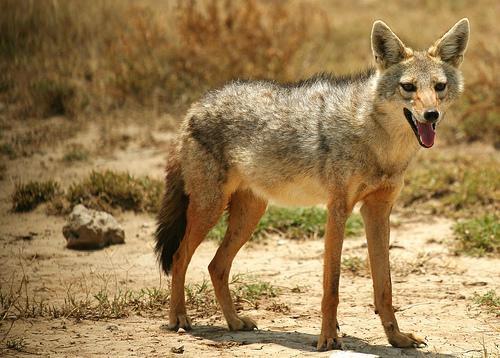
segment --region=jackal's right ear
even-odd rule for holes
[[[404,45],[404,44],[383,21],[376,21],[373,25],[371,36],[371,44],[374,57],[378,67],[383,70],[406,59],[412,55],[412,50]]]

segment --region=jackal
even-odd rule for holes
[[[285,85],[269,81],[234,81],[220,89],[209,92],[189,109],[182,126],[179,140],[168,160],[166,178],[166,191],[158,218],[156,250],[164,272],[172,274],[169,324],[172,329],[191,329],[191,322],[186,313],[184,290],[186,269],[195,250],[224,212],[228,210],[228,227],[224,239],[208,267],[216,296],[230,330],[253,330],[257,324],[251,319],[237,314],[227,285],[233,258],[251,235],[269,202],[287,205],[308,205],[326,204],[328,211],[325,241],[321,332],[316,346],[320,350],[338,349],[342,347],[337,331],[337,309],[341,254],[345,224],[356,202],[362,202],[361,212],[365,226],[374,292],[374,302],[389,342],[396,347],[413,347],[425,344],[423,340],[410,333],[401,333],[393,310],[389,258],[389,216],[394,202],[402,187],[405,170],[420,147],[429,148],[433,146],[437,129],[449,105],[463,91],[463,80],[459,68],[468,43],[469,21],[463,18],[427,50],[415,51],[405,45],[383,21],[377,21],[372,25],[371,44],[376,66],[360,74],[342,77],[318,75],[307,80]]]

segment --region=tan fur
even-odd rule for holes
[[[418,121],[430,128],[429,118],[424,118],[427,110],[436,110],[440,117],[431,119],[433,125],[438,125],[446,108],[463,91],[463,81],[458,67],[466,47],[468,36],[468,20],[462,20],[428,51],[416,51],[409,48],[381,21],[375,22],[372,33],[372,47],[377,68],[358,75],[345,78],[321,76],[287,86],[265,81],[234,82],[211,92],[191,107],[184,122],[173,168],[178,168],[170,183],[167,175],[167,197],[185,199],[180,195],[168,195],[169,190],[178,190],[176,183],[182,182],[189,201],[186,212],[187,224],[182,238],[159,230],[157,236],[157,248],[167,272],[172,261],[172,292],[170,310],[170,325],[173,329],[192,327],[185,308],[184,287],[186,269],[194,251],[227,207],[229,214],[229,225],[223,241],[210,265],[209,270],[216,296],[231,330],[248,330],[256,328],[256,323],[248,318],[238,316],[230,296],[228,277],[234,257],[251,235],[269,202],[285,205],[308,205],[325,204],[328,208],[328,219],[326,224],[321,333],[317,345],[318,350],[342,348],[342,344],[337,332],[337,313],[341,256],[345,224],[356,202],[363,203],[361,211],[365,224],[374,291],[375,306],[390,344],[397,347],[412,347],[424,344],[423,339],[400,331],[393,309],[389,262],[389,214],[402,187],[405,170],[421,145],[421,134],[414,127]],[[159,216],[159,228],[171,228],[173,215]],[[161,212],[170,213],[180,204],[165,199]],[[404,90],[405,83],[414,83],[414,89]],[[440,83],[446,83],[445,89],[437,89]]]
[[[232,262],[238,251],[250,237],[256,225],[266,210],[267,203],[259,197],[255,196],[250,190],[239,190],[232,194],[229,209],[229,217],[228,228],[224,239],[209,266],[209,270],[217,299],[221,307],[225,317],[231,330],[251,330],[256,328],[256,324],[251,319],[244,317],[238,317],[230,295],[228,284],[229,275]]]

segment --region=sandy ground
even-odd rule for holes
[[[65,318],[39,318],[12,320],[7,317],[0,321],[0,355],[5,356],[171,356],[199,357],[330,356],[331,352],[316,352],[314,344],[320,329],[320,311],[323,243],[322,239],[294,240],[272,237],[257,243],[251,243],[242,249],[235,261],[232,273],[242,273],[270,283],[280,290],[276,298],[260,300],[258,308],[246,308],[244,313],[257,321],[260,330],[249,332],[228,332],[220,312],[205,318],[193,311],[194,331],[182,334],[164,330],[168,307],[156,312],[116,319],[94,321]],[[483,357],[486,351],[489,357],[500,356],[500,318],[473,304],[474,293],[482,294],[492,289],[500,290],[500,259],[459,257],[449,253],[447,242],[452,239],[451,220],[432,217],[395,217],[399,225],[392,228],[392,248],[394,301],[401,329],[427,338],[428,346],[422,349],[401,350],[388,346],[378,317],[373,313],[371,280],[368,275],[356,275],[345,271],[341,279],[341,301],[339,307],[339,321],[347,350],[387,357],[411,356],[444,357]],[[148,287],[166,287],[169,279],[160,274],[153,252],[154,217],[150,215],[126,213],[116,216],[126,231],[126,243],[98,251],[80,252],[66,249],[61,229],[65,218],[46,215],[43,206],[28,214],[14,214],[10,212],[10,196],[15,180],[34,178],[55,178],[66,184],[93,169],[111,168],[161,178],[164,159],[164,144],[151,147],[132,144],[107,156],[96,156],[90,162],[68,166],[60,163],[61,149],[9,162],[6,179],[0,183],[0,281],[2,292],[19,283],[23,277],[28,281],[27,297],[41,299],[56,306],[62,304],[69,293],[82,294],[84,290],[94,292],[105,283],[114,288],[139,290]],[[198,283],[209,278],[206,268],[216,250],[215,242],[206,241],[198,248],[188,271],[187,283]],[[366,256],[364,238],[346,239],[344,256]],[[26,345],[23,352],[7,349],[5,342],[14,338],[23,338]],[[273,304],[284,304],[290,309],[282,312],[272,309]],[[183,354],[171,351],[183,346]]]

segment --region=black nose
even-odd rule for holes
[[[424,112],[424,116],[425,120],[430,121],[435,121],[437,120],[439,116],[439,112],[436,110],[428,110]]]

